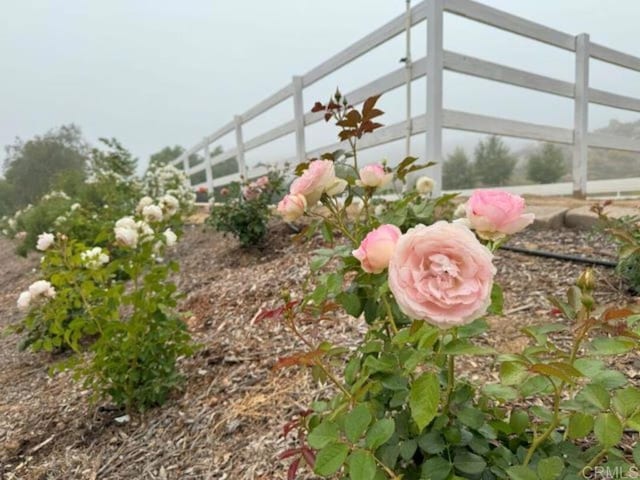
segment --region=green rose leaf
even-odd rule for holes
[[[574,412],[569,421],[568,430],[568,436],[573,439],[576,439],[585,437],[590,433],[593,428],[593,422],[594,424],[593,416],[579,412]]]
[[[622,416],[626,418],[632,415],[640,406],[640,389],[633,387],[629,387],[615,392],[612,403],[614,409]]]
[[[453,466],[447,461],[440,457],[432,457],[424,462],[421,469],[421,479],[432,480],[444,480],[448,478]]]
[[[349,469],[349,476],[351,480],[374,480],[376,473],[376,463],[370,452],[363,450],[357,450],[350,455],[347,462]]]
[[[360,439],[365,432],[371,421],[372,417],[367,406],[363,404],[360,404],[355,407],[345,416],[344,425],[345,433],[347,438],[350,442],[355,443]]]
[[[557,480],[560,476],[564,469],[564,461],[559,457],[549,457],[539,461],[537,466],[537,470],[540,480]]]
[[[371,427],[367,433],[365,441],[367,448],[374,450],[376,449],[390,439],[395,430],[395,424],[394,419],[386,418],[378,421]]]
[[[468,452],[464,451],[460,453],[455,455],[454,460],[454,465],[457,470],[463,473],[473,475],[482,473],[486,467],[486,463],[484,459],[478,455]]]
[[[335,442],[327,445],[319,451],[316,457],[314,468],[315,473],[326,477],[336,473],[341,467],[345,461],[349,452],[349,448],[346,444]]]
[[[612,413],[601,413],[596,418],[594,425],[594,432],[597,439],[604,447],[612,447],[618,444],[622,438],[623,430],[623,426],[617,416]]]
[[[409,404],[412,418],[418,427],[421,432],[433,419],[436,416],[440,399],[440,388],[437,376],[433,373],[426,372],[416,379],[412,384],[409,396]]]
[[[511,480],[539,480],[537,473],[527,466],[517,466],[511,467],[507,469],[507,473]]]
[[[339,432],[338,425],[332,422],[324,421],[315,427],[308,435],[308,442],[311,447],[315,449],[322,449],[328,444],[338,440]]]
[[[578,399],[583,399],[602,410],[605,410],[609,408],[610,400],[609,394],[606,389],[599,385],[592,384],[586,386],[577,396]]]

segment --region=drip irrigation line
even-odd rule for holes
[[[532,250],[519,247],[505,245],[500,247],[501,249],[518,253],[535,256],[579,263],[603,266],[611,268],[615,268],[617,266],[617,262],[601,259],[597,259],[578,256],[577,255],[563,254],[538,250]]]

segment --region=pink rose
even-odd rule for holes
[[[505,235],[509,235],[519,232],[532,223],[535,217],[533,213],[524,214],[525,202],[522,197],[500,190],[481,190],[475,190],[466,204],[466,213],[469,224],[482,238],[491,239]]]
[[[352,252],[353,256],[359,260],[364,271],[371,273],[380,273],[387,268],[397,242],[402,235],[400,229],[393,225],[385,224],[368,233],[361,243],[358,249]]]
[[[253,182],[245,186],[242,190],[242,194],[245,199],[249,201],[258,198],[261,192],[261,191],[256,184],[256,183]]]
[[[335,187],[337,179],[335,175],[334,163],[329,160],[315,160],[310,163],[308,168],[303,173],[300,177],[293,181],[290,190],[290,194],[300,194],[305,196],[308,205],[312,205],[316,204],[324,192],[333,187]]]
[[[493,254],[479,242],[473,233],[465,225],[441,221],[429,226],[419,225],[411,229],[399,239],[389,264],[389,285],[401,310],[411,318],[422,319],[442,328],[467,324],[485,314],[491,302],[490,296],[494,277],[496,270],[492,263]]]
[[[385,187],[392,179],[392,174],[386,172],[382,166],[378,164],[368,165],[359,170],[359,174],[360,178],[357,182],[359,186],[370,187],[374,188],[377,187]]]
[[[259,188],[261,189],[265,187],[269,184],[269,180],[268,176],[262,176],[255,181],[255,185]]]
[[[277,207],[278,212],[286,222],[291,222],[302,216],[307,205],[304,195],[298,194],[288,194],[279,203]]]

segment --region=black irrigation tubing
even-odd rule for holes
[[[579,263],[603,266],[611,268],[615,268],[617,266],[617,262],[608,260],[589,258],[573,255],[550,252],[538,250],[533,250],[512,246],[504,245],[499,248],[504,250],[535,256]]]

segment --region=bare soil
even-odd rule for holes
[[[314,399],[327,393],[302,370],[272,368],[278,359],[302,348],[278,322],[255,322],[256,315],[262,310],[276,306],[283,290],[297,293],[309,273],[309,252],[320,245],[319,239],[306,244],[292,243],[293,234],[285,224],[274,224],[264,249],[241,250],[235,240],[215,233],[202,226],[191,226],[174,253],[182,266],[177,281],[185,297],[181,308],[188,313],[188,325],[201,349],[194,357],[182,360],[181,367],[186,379],[184,386],[165,406],[123,419],[125,413],[106,403],[90,404],[89,394],[66,373],[49,376],[48,369],[59,357],[18,351],[18,335],[0,335],[0,479],[205,479],[252,480],[285,479],[287,465],[277,459],[286,446],[281,427]],[[547,322],[553,318],[547,296],[562,295],[582,271],[584,265],[502,251],[497,255],[498,280],[505,290],[505,317],[490,317],[491,331],[481,340],[503,351],[518,351],[528,341],[519,330],[526,325]],[[570,230],[538,231],[529,230],[511,240],[512,245],[610,259],[614,257],[614,247],[602,237]],[[11,243],[1,240],[0,259],[4,271],[0,279],[0,331],[21,318],[14,304],[19,292],[36,278],[37,254],[25,260],[14,256]],[[332,320],[303,324],[302,329],[314,338],[327,338],[337,344],[353,345],[364,332],[363,321],[338,315]],[[609,268],[597,267],[598,286],[597,301],[607,304],[640,306],[639,298],[633,298]],[[468,360],[460,366],[460,375],[488,379],[495,377],[491,367]],[[620,359],[619,364],[635,384],[640,384],[640,359],[631,355]]]

